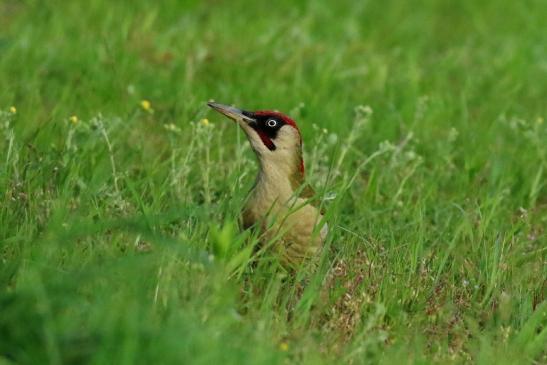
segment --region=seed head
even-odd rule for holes
[[[176,132],[177,133],[181,131],[182,130],[173,123],[168,123],[163,125],[165,129],[172,132]]]

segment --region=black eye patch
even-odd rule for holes
[[[271,139],[275,140],[280,129],[285,123],[285,122],[277,118],[271,117],[261,117],[257,119],[256,128],[262,132]]]

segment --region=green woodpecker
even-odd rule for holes
[[[302,151],[302,139],[300,131],[292,119],[281,113],[267,110],[251,112],[209,101],[209,106],[237,123],[245,133],[257,157],[259,164],[259,172],[254,186],[245,204],[242,214],[242,224],[244,229],[255,227],[260,230],[262,241],[271,243],[274,249],[279,255],[282,263],[286,266],[300,265],[304,260],[314,257],[319,251],[328,232],[328,227],[323,221],[323,213],[309,202],[314,194],[311,188],[305,184],[305,172]],[[317,230],[318,224],[322,224],[321,228]]]

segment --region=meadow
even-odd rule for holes
[[[208,1],[0,0],[0,364],[461,364],[547,364],[547,122],[547,2],[539,0],[383,1]],[[243,134],[230,122],[205,106],[209,99],[250,109],[279,109],[297,120],[303,135],[307,177],[327,211],[330,232],[318,264],[287,272],[269,250],[256,251],[257,237],[238,229],[238,215],[257,172],[256,160]]]

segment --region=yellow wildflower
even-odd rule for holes
[[[11,106],[9,109],[9,110],[12,114],[16,114],[17,110],[15,106]]]
[[[200,124],[202,124],[204,126],[209,126],[210,124],[209,120],[205,118],[204,118],[200,120]]]
[[[140,103],[141,108],[145,111],[150,111],[152,110],[152,106],[150,101],[145,99],[146,100],[142,100]]]
[[[79,120],[77,116],[76,115],[72,115],[69,119],[70,123],[72,123],[74,125],[78,124]]]
[[[287,352],[289,350],[289,346],[287,342],[281,342],[279,345],[279,349],[284,352]]]
[[[538,125],[542,125],[544,122],[544,118],[540,117],[538,117],[536,121],[536,122]]]

